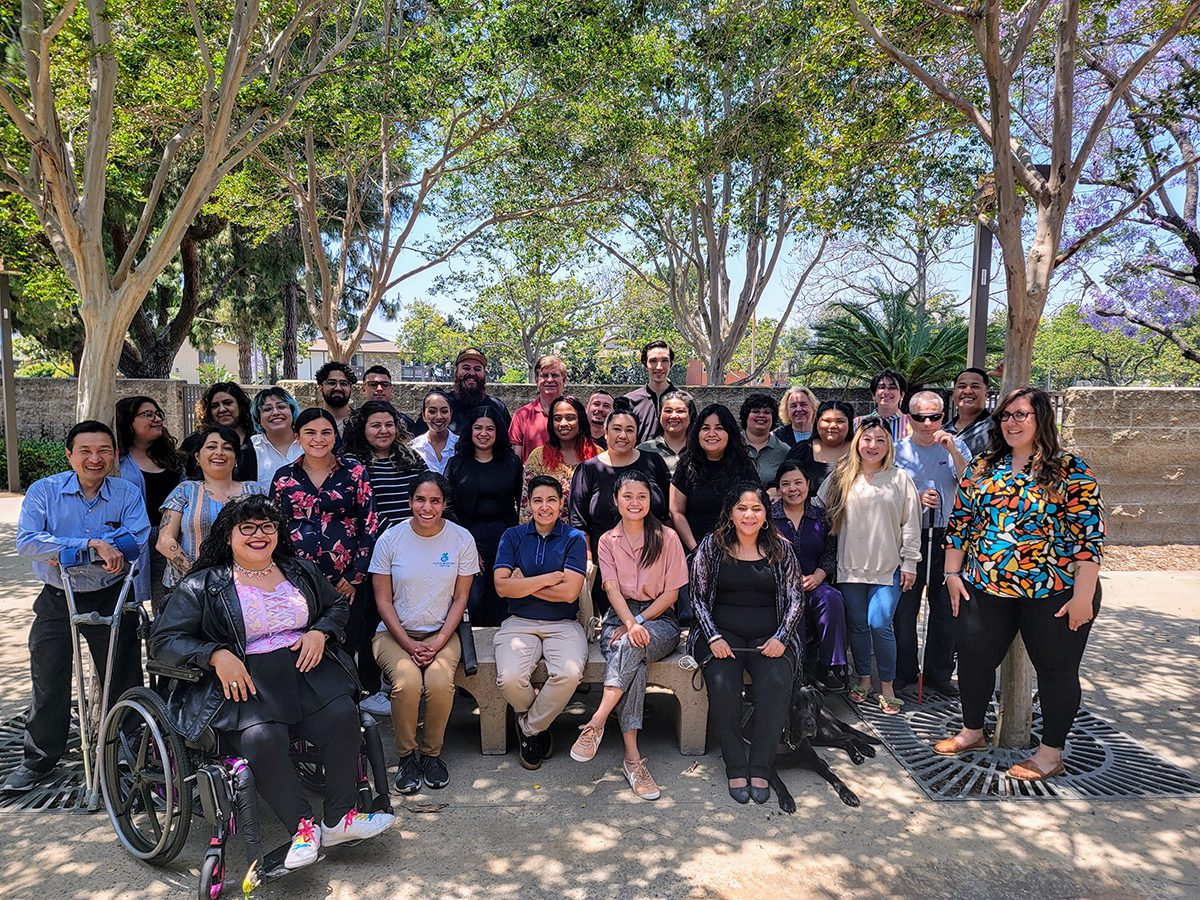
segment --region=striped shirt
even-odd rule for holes
[[[402,472],[391,459],[371,459],[368,465],[371,486],[374,494],[375,511],[379,521],[379,533],[412,517],[411,504],[411,495],[413,486],[418,477],[427,470],[415,466]]]

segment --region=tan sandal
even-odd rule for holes
[[[1017,780],[1033,782],[1040,781],[1062,774],[1065,770],[1065,765],[1061,760],[1055,768],[1048,772],[1043,772],[1031,757],[1009,768],[1006,773],[1008,777]]]
[[[899,713],[905,702],[897,697],[891,697],[880,694],[878,700],[880,708],[885,714],[892,715]]]

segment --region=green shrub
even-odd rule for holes
[[[65,445],[60,442],[45,440],[20,440],[18,448],[20,480],[22,489],[26,489],[35,481],[55,473],[65,471],[70,468],[65,455]],[[6,460],[4,440],[0,437],[0,460]],[[6,465],[0,461],[0,467]]]

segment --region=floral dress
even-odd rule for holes
[[[378,526],[367,468],[351,457],[337,457],[332,469],[319,489],[314,485],[303,466],[305,457],[301,456],[293,463],[278,469],[271,484],[270,497],[278,502],[289,524],[291,541],[298,556],[313,561],[334,586],[344,577],[351,585],[358,585],[366,576]]]

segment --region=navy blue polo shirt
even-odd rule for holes
[[[518,569],[527,577],[562,571],[572,571],[586,576],[587,556],[587,538],[584,533],[559,521],[547,536],[542,537],[532,522],[508,528],[502,535],[496,555],[494,569]],[[579,606],[577,599],[571,603],[549,602],[530,595],[522,598],[508,598],[508,607],[510,614],[524,618],[546,621],[569,620],[578,616]]]

